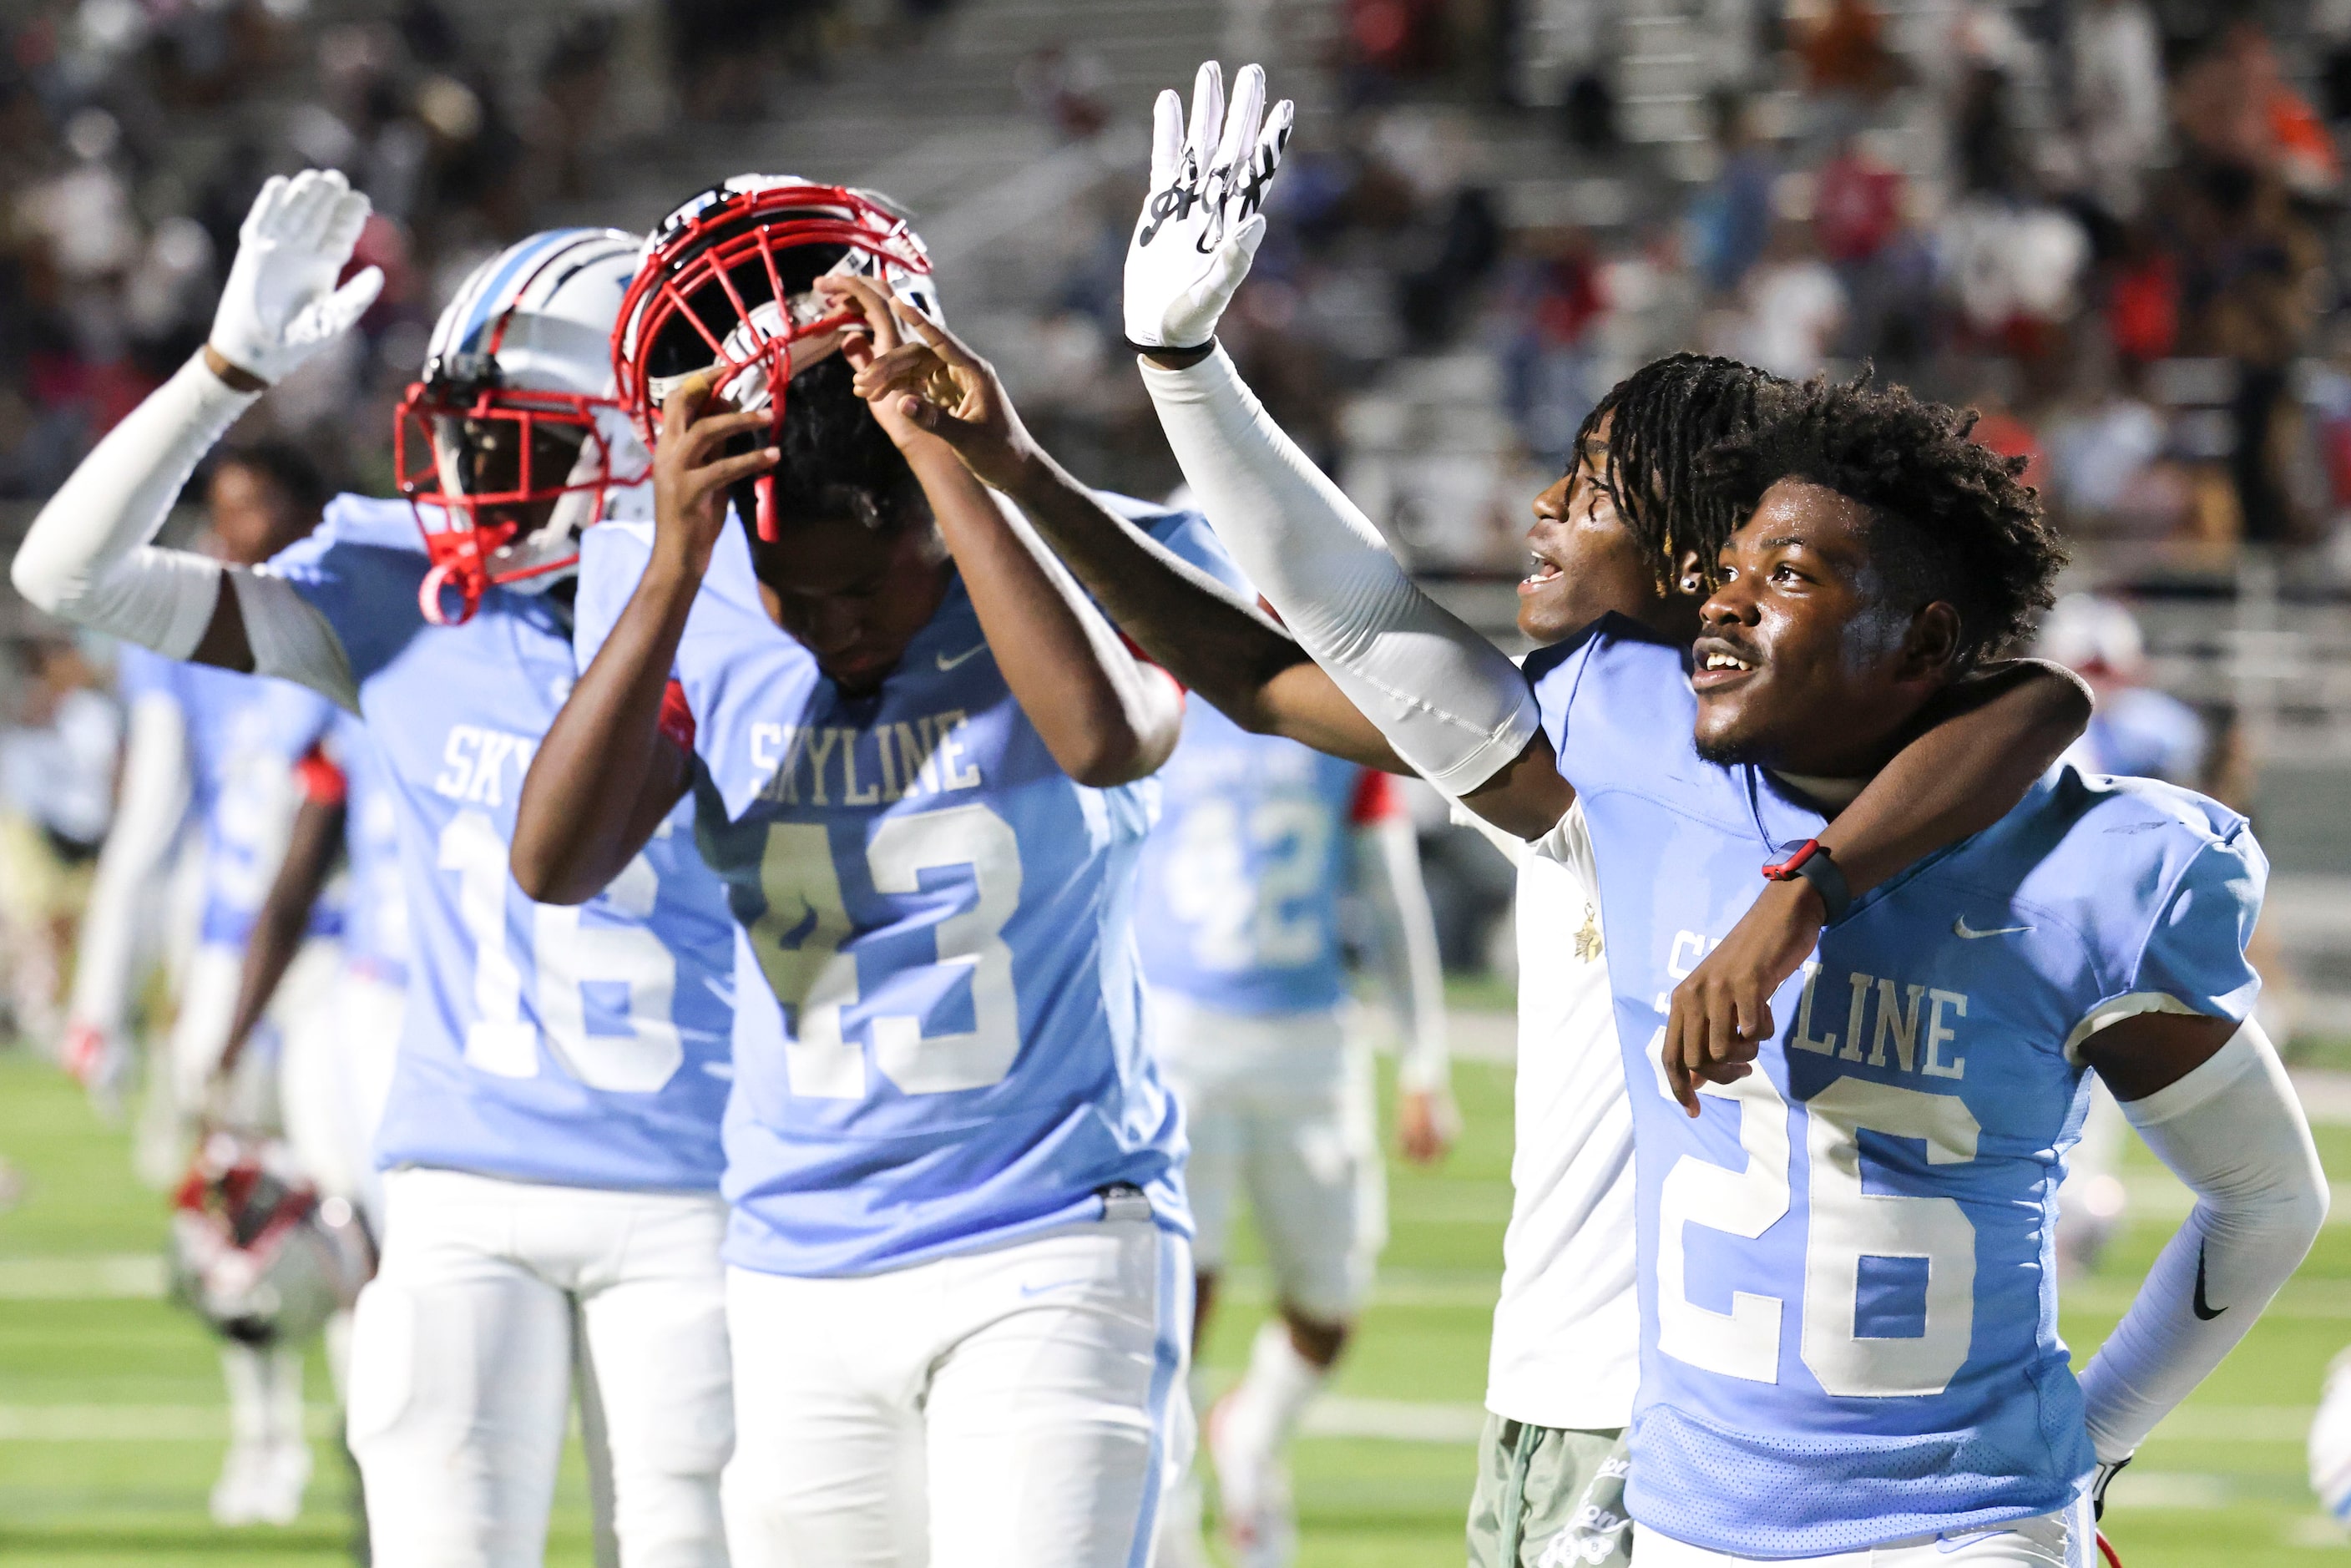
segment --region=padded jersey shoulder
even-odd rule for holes
[[[408,502],[348,495],[337,496],[328,506],[318,528],[272,559],[259,570],[287,581],[326,619],[342,645],[354,680],[362,683],[394,659],[424,623],[416,595],[430,565],[415,513]]]
[[[1530,653],[1523,668],[1536,699],[1542,729],[1553,747],[1561,774],[1582,794],[1619,787],[1643,789],[1645,778],[1664,766],[1683,776],[1698,768],[1694,748],[1695,698],[1688,685],[1685,650],[1628,618],[1611,613],[1569,639]]]
[[[2078,943],[2097,977],[2102,1008],[2123,997],[2161,995],[2205,1014],[2238,1019],[2248,1017],[2260,983],[2244,954],[2264,895],[2269,863],[2246,818],[2195,791],[2147,779],[2086,775],[2061,763],[1995,826],[1920,867],[1914,878],[2007,907],[2010,920],[2058,926]],[[1889,889],[1915,879],[1898,876]]]

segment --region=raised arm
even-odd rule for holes
[[[773,446],[723,457],[728,440],[766,425],[767,413],[713,413],[709,394],[714,373],[705,371],[674,389],[665,405],[654,462],[655,524],[652,556],[612,630],[578,681],[534,754],[521,793],[510,851],[510,871],[525,894],[538,902],[576,905],[596,895],[639,853],[689,785],[688,748],[664,728],[664,706],[673,664],[695,599],[727,516],[727,486],[773,466],[778,455]]]
[[[1030,437],[991,365],[942,333],[937,347],[919,339],[878,355],[859,370],[855,388],[871,401],[895,391],[897,414],[943,440],[976,477],[1013,499],[1034,528],[1125,634],[1187,688],[1251,733],[1281,735],[1329,754],[1385,771],[1409,772],[1384,738],[1287,632],[1235,590],[1178,557],[1081,485]],[[945,383],[955,388],[952,407],[925,396]]]
[[[2001,664],[1950,688],[1928,712],[1927,726],[1820,833],[1818,841],[1856,897],[1923,857],[1988,828],[2007,813],[2087,726],[2093,708],[2087,686],[2062,666],[2033,659]],[[1830,915],[1813,882],[1797,878],[1769,882],[1730,932],[1675,989],[1659,1056],[1684,1109],[1698,1114],[1697,1079],[1725,1082],[1746,1075],[1760,1047],[1776,1027],[1769,998],[1813,950]]]
[[[1150,197],[1136,225],[1125,268],[1126,337],[1144,354],[1144,379],[1172,449],[1220,538],[1292,634],[1414,770],[1503,829],[1533,839],[1553,828],[1573,799],[1537,727],[1535,705],[1520,672],[1487,641],[1418,590],[1365,517],[1268,416],[1211,336],[1265,231],[1259,206],[1288,139],[1291,107],[1284,101],[1266,116],[1264,74],[1253,65],[1241,73],[1229,115],[1214,63],[1200,70],[1188,131],[1176,96],[1163,93],[1156,109]]]
[[[902,412],[902,394],[886,388],[868,398],[868,406],[899,447],[922,485],[1007,685],[1062,770],[1081,783],[1100,788],[1129,781],[1155,771],[1172,751],[1181,727],[1181,693],[1169,676],[1135,657],[1017,509],[998,503],[948,444]],[[853,300],[865,318],[872,339],[851,340],[844,350],[861,370],[901,346],[901,319],[950,364],[973,362],[967,350],[946,329],[919,317],[862,279],[827,278],[819,286],[844,303]]]
[[[368,214],[367,198],[350,191],[340,172],[310,171],[267,181],[240,230],[240,244],[207,345],[105,437],[40,512],[12,563],[11,579],[24,598],[48,612],[177,658],[293,678],[350,706],[355,699],[346,658],[324,619],[286,583],[188,551],[157,549],[149,543],[203,456],[267,387],[356,322],[380,291],[383,276],[372,267],[336,287]]]

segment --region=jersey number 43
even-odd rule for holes
[[[1018,1057],[1021,1039],[1011,951],[1001,935],[1020,902],[1023,871],[1015,830],[987,805],[969,804],[944,810],[883,817],[865,843],[865,869],[874,894],[886,897],[921,894],[923,873],[968,868],[973,890],[965,904],[934,924],[935,961],[914,967],[968,977],[972,1029],[925,1033],[926,1011],[893,1010],[886,996],[862,997],[854,934],[827,828],[819,823],[778,822],[769,829],[761,870],[766,912],[750,928],[750,941],[775,994],[794,1014],[786,1058],[793,1094],[820,1098],[862,1099],[868,1093],[864,1051],[845,1029],[845,1018],[854,1012],[870,1033],[875,1067],[904,1094],[925,1094],[984,1088],[1004,1080]],[[936,998],[937,986],[903,969],[891,972],[876,989],[901,988],[913,997]]]

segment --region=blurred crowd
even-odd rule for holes
[[[559,221],[611,221],[592,205],[599,160],[682,120],[762,115],[793,79],[823,75],[841,41],[888,27],[912,37],[946,9],[949,0],[882,0],[850,10],[848,0],[550,0],[495,11],[450,0],[20,0],[0,10],[0,499],[38,499],[56,486],[90,444],[201,343],[240,219],[265,176],[310,164],[339,167],[371,196],[375,214],[351,265],[382,267],[389,283],[357,334],[264,403],[256,422],[308,446],[339,485],[390,485],[389,405],[421,364],[434,310],[476,260],[534,228]]]
[[[1549,482],[1599,392],[1639,362],[1678,348],[1729,353],[1788,376],[1876,371],[1981,411],[1980,438],[2020,455],[2069,534],[2225,567],[2241,541],[2351,548],[2351,325],[2340,131],[2351,115],[2351,0],[1221,0],[1228,55],[1267,54],[1304,106],[1260,256],[1223,336],[1273,413],[1428,571],[1516,575],[1527,500]],[[105,430],[200,343],[245,205],[266,174],[313,162],[344,168],[376,206],[354,264],[383,267],[389,286],[357,333],[266,400],[240,438],[296,443],[339,488],[388,489],[392,403],[420,365],[434,309],[477,259],[535,226],[646,218],[611,206],[616,173],[676,165],[654,155],[683,129],[790,120],[794,86],[932,37],[956,0],[22,0],[1,10],[0,502],[43,498]],[[1128,143],[1140,93],[1105,33],[999,57],[1001,113],[1043,134],[1054,180],[1092,166],[987,262],[958,258],[946,294],[960,325],[1002,365],[1039,434],[1081,476],[1139,495],[1165,495],[1179,478],[1120,344],[1120,270],[1141,179]],[[0,758],[17,860],[71,867],[102,832],[105,790],[61,783],[113,746],[89,666],[71,646],[34,639],[0,679],[16,711]],[[72,882],[0,876],[29,893],[2,918],[28,932],[72,901]],[[13,990],[37,1011],[40,942]]]
[[[1982,412],[1980,438],[2032,461],[2032,478],[2077,537],[2175,542],[2183,556],[2222,561],[2239,542],[2326,543],[2351,498],[2351,319],[2341,312],[2346,252],[2338,129],[2351,115],[2351,3],[2199,4],[2192,0],[1529,0],[1506,7],[1432,0],[1348,0],[1328,47],[1336,99],[1303,120],[1265,253],[1234,316],[1233,347],[1278,413],[1430,568],[1498,569],[1516,561],[1518,515],[1603,389],[1644,360],[1685,347],[1733,355],[1787,376],[1876,371]],[[1116,191],[1070,262],[1023,375],[1102,468],[1144,485],[1156,474],[1147,423],[1115,365],[1117,268],[1131,191]]]

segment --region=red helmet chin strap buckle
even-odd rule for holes
[[[420,611],[427,622],[439,627],[460,626],[470,621],[477,610],[482,594],[479,573],[465,571],[455,562],[441,562],[431,567],[419,585],[418,596]],[[454,616],[444,608],[444,594],[454,587],[460,598]]]
[[[436,626],[461,626],[474,617],[489,581],[483,534],[467,516],[461,524],[457,512],[444,512],[444,521],[452,525],[437,531],[425,525],[422,507],[413,504],[432,564],[419,585],[419,610],[427,622]],[[444,605],[448,593],[454,590],[458,599],[454,615]],[[504,535],[499,532],[489,547],[503,542]]]
[[[778,525],[774,498],[774,477],[772,474],[759,476],[755,482],[757,499],[757,531],[761,542],[773,543],[778,539]]]

